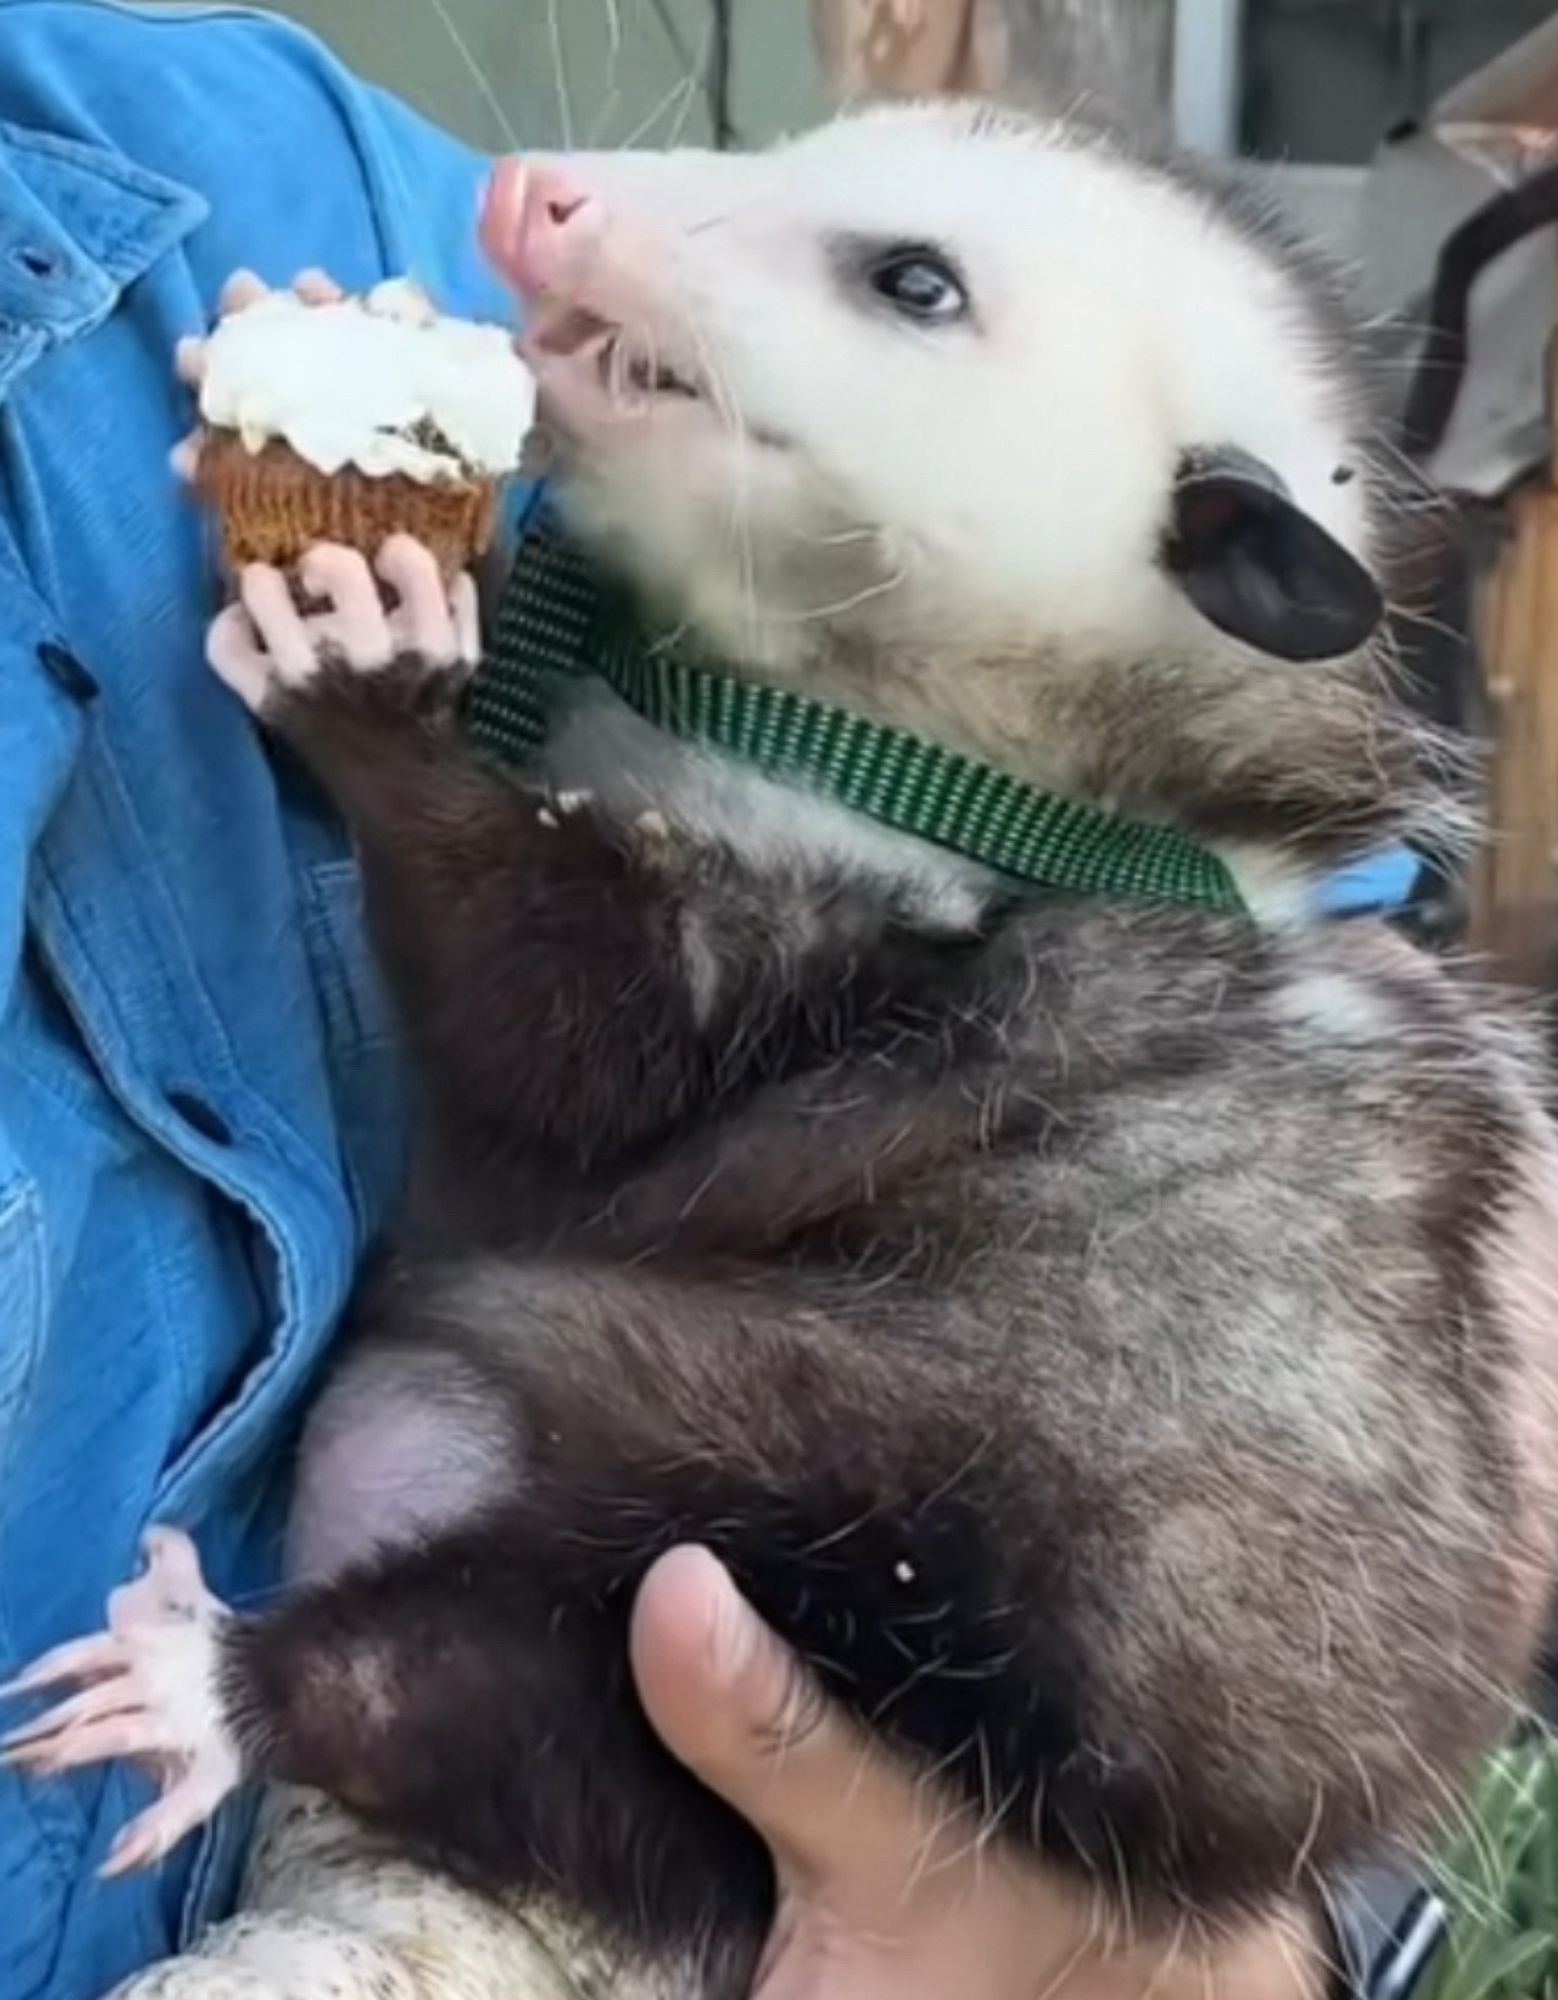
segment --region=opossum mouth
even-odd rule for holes
[[[777,432],[741,419],[726,397],[715,397],[708,374],[682,356],[668,356],[650,331],[608,320],[585,308],[572,306],[538,316],[522,345],[526,358],[536,365],[544,392],[549,363],[563,363],[575,379],[587,371],[613,413],[627,417],[641,416],[669,406],[699,407],[756,443],[778,448],[784,442]]]
[[[640,395],[674,396],[699,401],[705,399],[700,386],[663,362],[638,352],[629,353],[623,361],[623,342],[618,338],[609,343],[601,356],[600,367],[609,387],[619,371],[629,388]]]

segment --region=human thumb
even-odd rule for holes
[[[922,1798],[909,1776],[870,1750],[843,1712],[830,1703],[801,1663],[741,1597],[727,1571],[708,1550],[690,1546],[672,1550],[652,1568],[641,1587],[633,1619],[631,1651],[639,1692],[651,1722],[670,1750],[762,1834],[791,1884],[825,1884],[835,1906],[867,1897],[876,1908],[883,1878],[902,1880],[926,1839]]]

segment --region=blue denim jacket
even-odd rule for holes
[[[191,414],[169,366],[177,337],[203,328],[225,276],[244,263],[276,283],[315,263],[352,285],[409,270],[454,309],[502,317],[511,306],[477,265],[473,223],[482,162],[346,74],[299,30],[233,9],[118,8],[81,0],[0,0],[0,1680],[44,1647],[94,1626],[152,1517],[190,1528],[222,1593],[251,1601],[275,1573],[275,1474],[294,1415],[397,1180],[402,1130],[385,1017],[360,944],[355,880],[336,828],[269,760],[248,718],[202,663],[215,585],[209,538],[166,463]],[[92,2000],[125,1971],[167,1951],[230,1892],[240,1814],[145,1878],[102,1886],[94,1870],[143,1785],[117,1768],[39,1786],[0,1771],[0,1997],[11,2000]]]

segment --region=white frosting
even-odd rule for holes
[[[373,477],[400,474],[424,483],[470,475],[501,477],[515,472],[534,416],[535,384],[504,328],[439,316],[425,295],[407,281],[392,281],[361,298],[308,306],[290,291],[276,292],[220,321],[209,339],[199,402],[205,423],[239,433],[252,452],[278,438],[328,476],[349,465]],[[434,425],[454,453],[431,449],[408,434],[421,424]]]

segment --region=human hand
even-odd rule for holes
[[[774,1854],[779,1886],[778,1914],[752,2000],[1145,2000],[1316,2000],[1326,1986],[1319,1939],[1294,1910],[1209,1941],[1184,1934],[1123,1940],[1105,1907],[1054,1875],[1021,1864],[924,1782],[872,1746],[822,1697],[798,1663],[738,1595],[725,1570],[704,1550],[683,1547],[662,1558],[645,1580],[635,1610],[631,1649],[638,1687],[651,1721],[670,1749],[760,1832]]]

